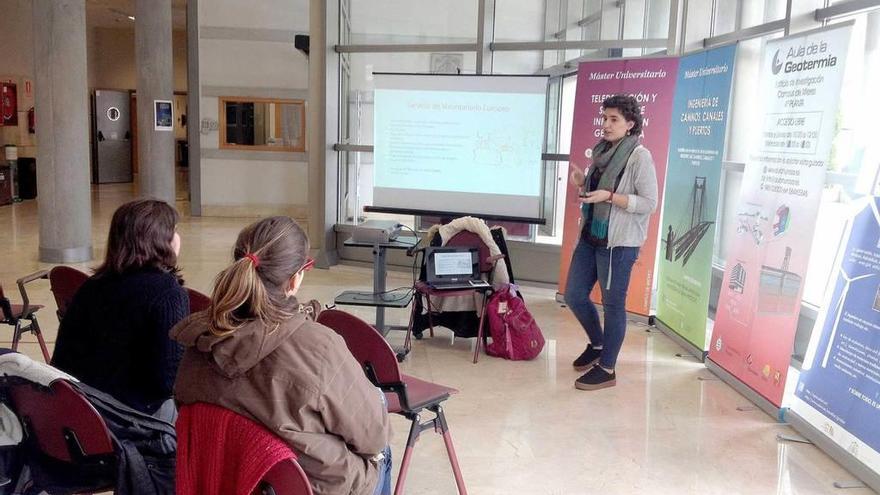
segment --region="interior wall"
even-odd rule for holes
[[[89,79],[90,89],[112,89],[135,90],[137,77],[135,54],[135,33],[133,27],[128,29],[95,27],[89,30]],[[187,92],[186,53],[186,33],[182,31],[174,31],[172,43],[174,91]]]
[[[15,144],[18,148],[18,155],[24,157],[34,157],[36,152],[36,135],[28,133],[27,122],[27,110],[33,106],[33,90],[34,68],[33,63],[34,49],[31,0],[4,0],[2,4],[3,10],[0,16],[0,46],[2,50],[0,57],[0,80],[16,83],[17,93],[18,126],[8,126],[0,127],[0,147],[7,144]],[[30,95],[25,91],[28,84],[31,89]],[[0,161],[5,159],[0,152]]]
[[[317,197],[311,198],[309,188],[308,150],[303,153],[219,149],[219,96],[308,99],[308,57],[294,48],[293,42],[295,34],[307,34],[309,26],[308,0],[269,0],[258,2],[242,2],[231,0],[200,0],[198,6],[199,43],[199,118],[204,129],[200,134],[200,166],[201,212],[207,216],[262,216],[274,214],[288,214],[307,227],[310,204],[321,204],[324,200],[322,193],[314,192]]]
[[[27,110],[34,106],[34,44],[31,0],[4,0],[2,4],[3,10],[0,20],[0,45],[3,49],[0,59],[0,80],[15,82],[18,88],[18,127],[0,127],[0,145],[17,144],[19,157],[36,157],[37,141],[35,134],[28,133],[27,122]],[[136,64],[134,46],[134,26],[128,29],[94,27],[87,30],[87,73],[90,92],[96,88],[134,90],[136,86]],[[186,55],[186,32],[174,31],[173,39],[174,91],[187,92]]]
[[[3,10],[0,20],[0,44],[3,48],[3,52],[0,58],[0,73],[33,76],[33,56],[32,15],[31,0],[4,0],[2,4]]]

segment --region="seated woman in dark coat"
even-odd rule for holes
[[[169,338],[169,329],[189,314],[189,301],[177,268],[180,238],[175,229],[180,217],[173,207],[164,202],[155,200],[138,200],[122,205],[113,215],[108,240],[105,260],[77,292],[60,325],[52,365],[76,377],[87,384],[109,394],[132,408],[153,415],[171,396],[177,370],[182,354],[181,346]]]

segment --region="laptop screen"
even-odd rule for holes
[[[478,259],[478,252],[476,248],[462,247],[430,247],[426,250],[427,268],[426,274],[428,283],[459,282],[469,280],[475,280],[480,279]]]
[[[456,275],[467,276],[471,275],[472,271],[472,256],[470,251],[464,252],[434,252],[434,258],[435,274],[439,276],[452,276]]]

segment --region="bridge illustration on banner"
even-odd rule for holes
[[[680,223],[674,227],[669,223],[665,236],[665,259],[670,262],[681,261],[683,266],[685,266],[707,233],[714,222],[706,219],[705,197],[706,177],[694,177],[694,184],[690,195],[684,199],[689,202],[689,215],[681,219]]]

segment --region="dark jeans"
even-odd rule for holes
[[[586,332],[593,346],[603,346],[599,363],[604,368],[613,369],[624,340],[627,319],[625,307],[627,290],[629,283],[632,267],[638,256],[639,247],[615,247],[611,249],[596,247],[581,238],[573,255],[568,276],[565,297],[566,302]],[[596,307],[590,299],[590,294],[597,281],[600,283],[604,316],[604,332]]]

